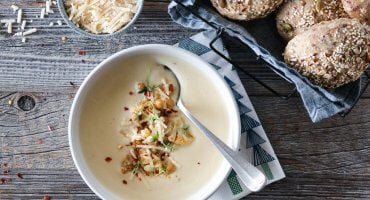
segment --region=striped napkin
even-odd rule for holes
[[[279,180],[285,177],[285,175],[271,145],[260,123],[256,113],[236,71],[231,64],[226,61],[210,49],[210,38],[214,38],[216,33],[213,31],[204,31],[190,38],[187,38],[174,45],[187,50],[199,56],[203,59],[211,64],[224,78],[230,87],[238,104],[241,118],[241,134],[240,149],[239,153],[246,157],[253,164],[264,173],[268,180],[266,184],[269,184]],[[243,184],[239,179],[235,172],[232,170],[231,172],[219,188],[209,199],[212,200],[224,200],[239,199],[251,193]],[[215,44],[216,49],[228,57],[228,53],[220,39]]]

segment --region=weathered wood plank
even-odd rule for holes
[[[334,199],[368,199],[370,194],[368,190],[369,180],[369,176],[350,175],[337,175],[322,173],[318,174],[306,173],[289,173],[290,177],[269,186],[257,193],[249,196],[245,199]],[[99,199],[92,192],[83,182],[78,173],[72,172],[68,170],[57,170],[59,171],[37,169],[33,171],[18,170],[17,172],[23,173],[24,179],[19,179],[14,173],[8,176],[15,178],[11,183],[4,186],[0,191],[0,195],[1,199],[42,199],[43,195],[48,195],[54,199]],[[12,189],[15,185],[18,188],[16,192]],[[348,181],[352,182],[353,186],[348,186]]]
[[[172,22],[166,12],[168,1],[159,1],[153,0],[145,1],[144,11],[135,25],[119,38],[99,41],[82,37],[75,33],[64,24],[50,27],[48,23],[61,20],[58,10],[54,8],[55,13],[48,16],[45,20],[35,19],[44,4],[43,0],[16,0],[12,1],[0,1],[0,18],[16,17],[9,6],[14,3],[24,9],[24,19],[34,21],[27,26],[39,28],[38,34],[30,35],[26,43],[22,43],[19,38],[9,37],[4,27],[0,27],[0,178],[11,178],[12,182],[0,185],[0,199],[42,199],[44,195],[49,195],[54,199],[98,199],[94,193],[88,188],[79,175],[73,163],[68,149],[67,126],[68,114],[72,99],[77,89],[69,82],[73,82],[78,88],[84,78],[97,64],[110,55],[122,49],[136,45],[148,43],[174,44],[183,38],[193,35],[199,31],[184,28]],[[251,199],[370,199],[370,131],[370,90],[368,90],[350,115],[343,119],[338,116],[316,124],[312,124],[298,96],[286,101],[275,97],[247,76],[240,74],[242,81],[248,92],[264,127],[287,175],[286,179],[271,185],[259,192],[247,197]],[[239,44],[228,40],[226,44],[234,60],[252,73],[283,93],[289,93],[291,86],[267,68],[256,61],[254,55]],[[18,99],[24,95],[32,96],[37,104],[31,111],[22,111],[17,104]],[[67,41],[63,43],[61,36],[67,36]],[[85,51],[87,55],[80,55],[79,51]],[[17,177],[18,172],[23,175],[23,179]],[[1,173],[5,170],[11,170],[8,174]],[[3,163],[8,163],[7,167],[3,167]],[[12,106],[8,105],[11,100]]]
[[[278,183],[272,185],[260,192],[251,196],[252,199],[284,199],[288,197],[294,199],[310,198],[314,199],[327,198],[351,198],[366,199],[370,198],[368,187],[370,180],[369,170],[370,166],[370,133],[367,129],[370,125],[370,109],[364,109],[368,104],[368,100],[361,100],[358,105],[349,116],[344,119],[337,117],[312,125],[304,110],[298,98],[294,98],[290,101],[285,101],[275,97],[252,97],[256,109],[286,173],[288,178]],[[9,167],[1,169],[10,169],[10,174],[0,176],[13,178],[13,182],[0,186],[0,199],[21,198],[38,199],[46,193],[57,199],[75,198],[80,199],[90,199],[95,197],[80,178],[74,166],[68,150],[66,123],[69,108],[72,100],[70,94],[48,93],[27,93],[36,98],[36,106],[33,110],[25,112],[17,109],[17,100],[24,93],[0,93],[0,124],[2,149],[0,155],[0,163],[9,163]],[[14,100],[14,108],[8,105],[9,100]],[[24,179],[17,178],[16,173],[22,173]],[[75,89],[70,85],[72,94]],[[41,138],[42,144],[38,143]],[[52,130],[48,129],[48,124]]]
[[[361,100],[358,105],[349,116],[345,118],[335,117],[316,124],[312,124],[298,98],[293,98],[290,102],[274,97],[252,97],[252,102],[259,102],[255,104],[257,112],[261,115],[261,120],[272,142],[277,141],[274,145],[280,148],[279,155],[291,157],[291,148],[294,148],[295,158],[302,156],[303,161],[306,157],[329,160],[332,155],[332,166],[336,166],[345,159],[339,156],[349,153],[353,151],[358,153],[358,157],[363,157],[369,154],[370,142],[370,133],[367,131],[370,124],[370,109],[365,109],[368,104],[368,99]],[[27,93],[36,99],[36,105],[34,109],[30,111],[23,111],[18,108],[17,102],[18,98],[26,93],[16,93],[14,94],[2,93],[0,102],[0,122],[2,143],[1,158],[23,156],[34,158],[33,154],[42,153],[49,153],[48,150],[60,150],[67,153],[61,158],[68,157],[69,153],[67,147],[68,145],[66,135],[67,118],[72,98],[71,94],[45,93]],[[16,167],[27,168],[31,167],[44,168],[36,163],[22,162]],[[52,167],[59,168],[71,167],[73,165],[54,165]],[[344,157],[354,162],[359,158],[353,158]],[[70,86],[72,92],[77,89],[72,86]],[[9,100],[13,101],[13,105],[9,106]],[[42,144],[39,144],[39,139],[44,139]],[[317,163],[312,163],[313,167],[318,167]],[[301,143],[308,143],[302,147]],[[30,165],[25,167],[24,163]],[[330,167],[329,164],[324,167]],[[338,157],[339,160],[334,160]]]
[[[28,37],[27,43],[22,43],[20,38],[12,37],[8,36],[4,28],[0,28],[0,35],[4,35],[0,40],[1,51],[0,56],[0,84],[2,87],[2,91],[22,91],[45,92],[58,90],[59,91],[68,92],[69,81],[73,81],[77,84],[81,83],[83,79],[97,64],[110,55],[118,51],[131,46],[148,43],[157,43],[172,44],[176,43],[179,39],[187,37],[196,32],[181,27],[173,22],[165,12],[167,1],[147,2],[146,1],[144,11],[135,25],[130,29],[121,37],[110,40],[94,40],[82,37],[75,33],[65,24],[61,26],[56,25],[52,27],[48,26],[50,21],[62,20],[57,9],[44,20],[35,18],[43,4],[41,0],[36,3],[32,1],[24,2],[18,1],[14,3],[22,7],[26,7],[24,17],[27,21],[34,20],[27,27],[38,28],[40,31]],[[0,9],[5,10],[1,14],[0,18],[6,15],[6,18],[15,17],[9,6],[14,2],[8,2],[2,1],[0,4]],[[64,36],[68,37],[65,43],[60,38]],[[80,50],[87,54],[85,55],[79,55]],[[15,25],[15,30],[18,26],[19,25]]]
[[[15,93],[11,95],[0,93],[1,100],[0,107],[0,133],[1,143],[0,160],[3,162],[10,162],[12,167],[31,169],[36,168],[68,169],[73,168],[73,164],[70,158],[67,134],[68,115],[69,109],[72,99],[72,95],[68,95],[40,93]],[[30,111],[23,111],[19,108],[18,103],[19,98],[24,95],[28,95],[34,98],[36,102],[35,108]],[[71,85],[71,91],[75,90]]]

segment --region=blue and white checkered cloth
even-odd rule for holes
[[[186,38],[175,45],[189,51],[199,56],[204,60],[211,64],[225,80],[231,89],[238,105],[241,121],[241,137],[239,154],[246,157],[253,164],[264,173],[267,178],[267,184],[277,181],[285,177],[285,175],[263,128],[260,122],[249,98],[237,73],[230,63],[229,63],[212,51],[209,46],[211,38],[215,37],[215,31],[205,31],[189,38]],[[235,172],[232,171],[215,193],[208,200],[232,200],[241,198],[249,194],[250,192],[239,179]],[[228,57],[228,53],[219,39],[215,44],[215,48]]]

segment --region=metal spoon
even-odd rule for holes
[[[257,168],[247,161],[244,157],[240,155],[229,147],[209,130],[197,119],[193,116],[189,110],[185,107],[181,99],[181,86],[179,81],[175,73],[168,67],[164,65],[164,68],[170,72],[174,77],[177,83],[178,93],[174,100],[175,100],[177,106],[191,122],[201,130],[201,132],[205,134],[208,138],[230,164],[240,179],[245,185],[248,189],[254,192],[259,190],[263,188],[266,183],[266,178],[263,173],[258,170]]]

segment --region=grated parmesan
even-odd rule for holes
[[[7,29],[8,27],[7,31],[10,35],[12,32],[12,24],[14,23],[10,22],[8,23],[7,24]]]
[[[63,43],[65,43],[67,39],[65,36],[62,36],[61,39]]]
[[[66,0],[65,3],[70,20],[79,27],[80,26],[86,30],[92,33],[98,34],[111,33],[115,32],[126,25],[133,17],[136,12],[137,8],[137,0],[92,0],[88,1],[84,0]]]
[[[26,20],[22,20],[21,29],[22,30],[24,30],[26,25]]]
[[[45,8],[43,8],[41,9],[40,18],[43,19],[44,19],[45,13]],[[37,17],[36,16],[36,18],[37,18]]]
[[[48,0],[46,2],[46,10],[45,11],[47,14],[51,12],[50,11],[51,2],[52,1]]]
[[[22,19],[22,9],[19,9],[17,15],[17,22],[18,24],[21,23]]]
[[[17,21],[14,19],[2,19],[1,18],[0,23],[5,23],[6,24],[10,23],[14,23]]]
[[[23,32],[21,31],[22,32],[18,32],[13,35],[13,37],[22,36],[23,36]]]
[[[28,30],[24,32],[23,31],[23,36],[26,36],[31,34],[37,32],[37,29],[35,28],[33,28]]]
[[[15,5],[11,5],[12,10],[13,8],[13,13],[15,13],[19,8],[19,7]]]

